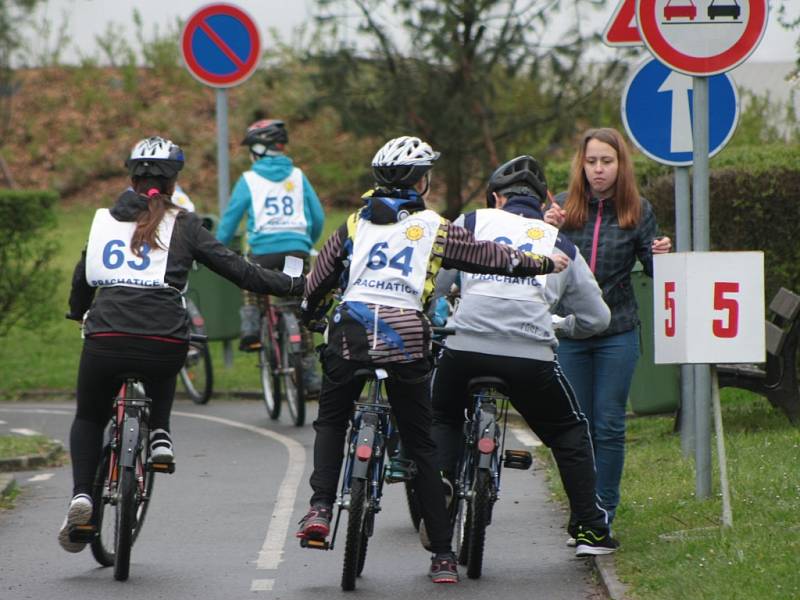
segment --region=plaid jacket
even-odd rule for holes
[[[637,259],[641,262],[647,275],[652,277],[653,267],[651,245],[657,234],[657,222],[652,206],[646,199],[642,198],[642,218],[634,229],[620,229],[613,200],[604,200],[598,239],[595,269],[595,277],[603,292],[603,298],[611,310],[611,321],[609,327],[600,335],[607,336],[628,331],[639,325],[638,308],[630,278],[630,274]],[[589,211],[587,221],[582,229],[562,229],[563,233],[578,247],[586,260],[591,264],[594,228],[600,201],[593,197],[589,202]],[[566,198],[566,192],[555,197],[558,204],[562,206]]]

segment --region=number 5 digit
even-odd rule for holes
[[[665,304],[664,308],[669,311],[669,317],[665,321],[665,333],[666,337],[674,337],[676,330],[676,319],[675,300],[672,295],[675,291],[675,281],[669,281],[664,283],[664,298]]]
[[[739,293],[739,282],[715,282],[714,287],[714,310],[728,310],[728,316],[727,323],[721,319],[714,319],[712,325],[712,329],[715,336],[721,338],[731,338],[736,337],[738,330],[738,320],[739,306],[737,300],[724,297],[726,293]]]

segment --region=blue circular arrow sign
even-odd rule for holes
[[[630,138],[643,153],[657,162],[674,166],[690,166],[693,162],[692,121],[693,102],[692,77],[671,70],[656,59],[649,59],[638,66],[627,82],[622,98],[622,119]],[[735,131],[739,116],[739,101],[737,92],[732,80],[725,72],[709,78],[709,156],[713,156],[725,146]]]

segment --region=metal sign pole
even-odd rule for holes
[[[228,113],[227,88],[216,88],[216,118],[217,142],[218,188],[218,204],[220,218],[223,214],[228,202],[228,196],[230,188],[229,175],[228,123]],[[230,340],[223,340],[223,360],[226,367],[231,367],[233,363],[233,348]]]
[[[709,171],[709,86],[707,77],[693,77],[694,98],[693,123],[693,201],[692,222],[693,250],[697,252],[707,252],[710,248]],[[694,395],[696,491],[696,499],[707,499],[711,493],[711,389],[710,364],[696,364],[694,368]]]
[[[676,251],[681,252],[690,252],[692,248],[692,241],[691,228],[692,224],[691,211],[691,192],[690,171],[689,167],[676,167],[674,172],[675,184],[675,213],[676,235]],[[681,390],[680,419],[681,446],[683,458],[687,458],[693,454],[694,448],[694,369],[692,365],[681,365],[680,370]]]

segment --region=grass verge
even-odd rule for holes
[[[630,587],[631,597],[652,600],[714,600],[722,598],[772,600],[795,600],[800,597],[799,541],[800,485],[796,472],[800,459],[800,430],[791,426],[781,412],[772,409],[764,398],[741,390],[725,389],[721,393],[734,525],[730,530],[722,530],[718,467],[715,455],[712,498],[698,501],[694,496],[695,476],[693,459],[682,459],[679,435],[672,433],[673,417],[634,418],[628,421],[626,462],[621,491],[622,500],[613,529],[623,545],[615,556],[618,576]],[[564,502],[560,481],[549,460],[552,492]]]
[[[49,451],[53,445],[51,440],[45,436],[38,435],[34,436],[4,435],[0,435],[0,459],[4,459],[22,456],[43,454]]]

